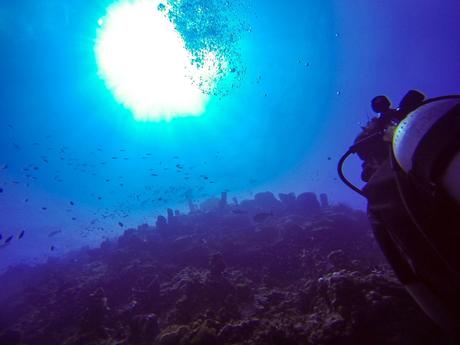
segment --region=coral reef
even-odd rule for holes
[[[267,192],[254,195],[254,199],[228,205],[225,193],[219,202],[209,202],[203,210],[189,202],[191,210],[188,215],[168,210],[167,217],[159,216],[155,226],[142,225],[135,229],[128,229],[119,238],[105,241],[96,249],[83,249],[35,267],[22,266],[11,268],[0,277],[0,345],[94,345],[98,344],[129,345],[238,345],[265,344],[269,345],[300,344],[316,345],[365,344],[442,344],[442,338],[435,326],[428,320],[393,276],[379,250],[370,230],[365,213],[339,205],[330,205],[325,195],[319,202],[313,193],[275,195]]]

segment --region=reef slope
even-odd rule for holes
[[[35,267],[20,266],[11,268],[0,277],[0,345],[90,345],[95,344],[210,345],[265,344],[269,345],[300,344],[322,345],[333,344],[440,344],[442,340],[437,330],[418,308],[393,276],[377,246],[364,213],[341,205],[329,206],[323,195],[321,206],[313,193],[274,195],[267,192],[254,195],[254,199],[228,205],[225,193],[221,199],[211,200],[198,207],[190,204],[191,210],[187,215],[169,210],[168,217],[158,217],[155,226],[143,225],[126,231],[118,238],[105,241],[96,249],[84,249]]]

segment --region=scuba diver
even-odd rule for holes
[[[367,212],[376,238],[383,252],[398,278],[426,314],[442,328],[453,343],[460,344],[460,154],[460,94],[429,99],[419,92],[411,89],[404,97],[397,108],[392,108],[391,103],[386,96],[376,96],[370,104],[378,116],[371,120],[339,162],[338,171],[342,181],[355,191],[366,198],[368,202]],[[358,188],[343,175],[342,167],[347,158],[355,152],[363,161],[361,178],[366,183],[363,189]]]

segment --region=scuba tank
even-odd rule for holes
[[[368,214],[376,239],[398,278],[421,308],[453,339],[460,340],[460,132],[460,96],[455,95],[430,99],[422,102],[405,113],[393,133],[391,142],[387,145],[388,155],[370,177],[362,190],[345,178],[342,170],[343,164],[350,155],[366,149],[369,142],[382,140],[383,132],[377,132],[360,140],[345,153],[339,162],[338,169],[339,175],[345,184],[368,200]]]

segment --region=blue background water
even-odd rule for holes
[[[266,1],[254,0],[243,2],[241,14],[247,24],[238,46],[245,73],[240,85],[225,98],[213,97],[203,116],[176,119],[168,123],[136,122],[130,113],[117,103],[98,75],[93,49],[98,20],[104,13],[109,1],[4,1],[0,5],[0,131],[0,167],[7,165],[0,173],[0,233],[5,237],[26,230],[24,238],[0,250],[0,266],[61,253],[71,248],[115,235],[130,226],[154,222],[154,217],[168,206],[185,208],[184,194],[189,190],[197,201],[227,190],[231,196],[246,197],[257,191],[305,191],[326,192],[334,202],[345,202],[355,207],[365,208],[364,201],[343,186],[336,176],[336,162],[371,115],[369,100],[377,94],[386,94],[396,103],[409,88],[416,88],[432,96],[458,92],[460,46],[458,42],[460,3],[456,1],[312,1]],[[347,165],[347,173],[357,182],[360,164],[356,160]],[[62,234],[49,238],[48,232],[62,230]],[[50,245],[57,247],[50,253]]]

